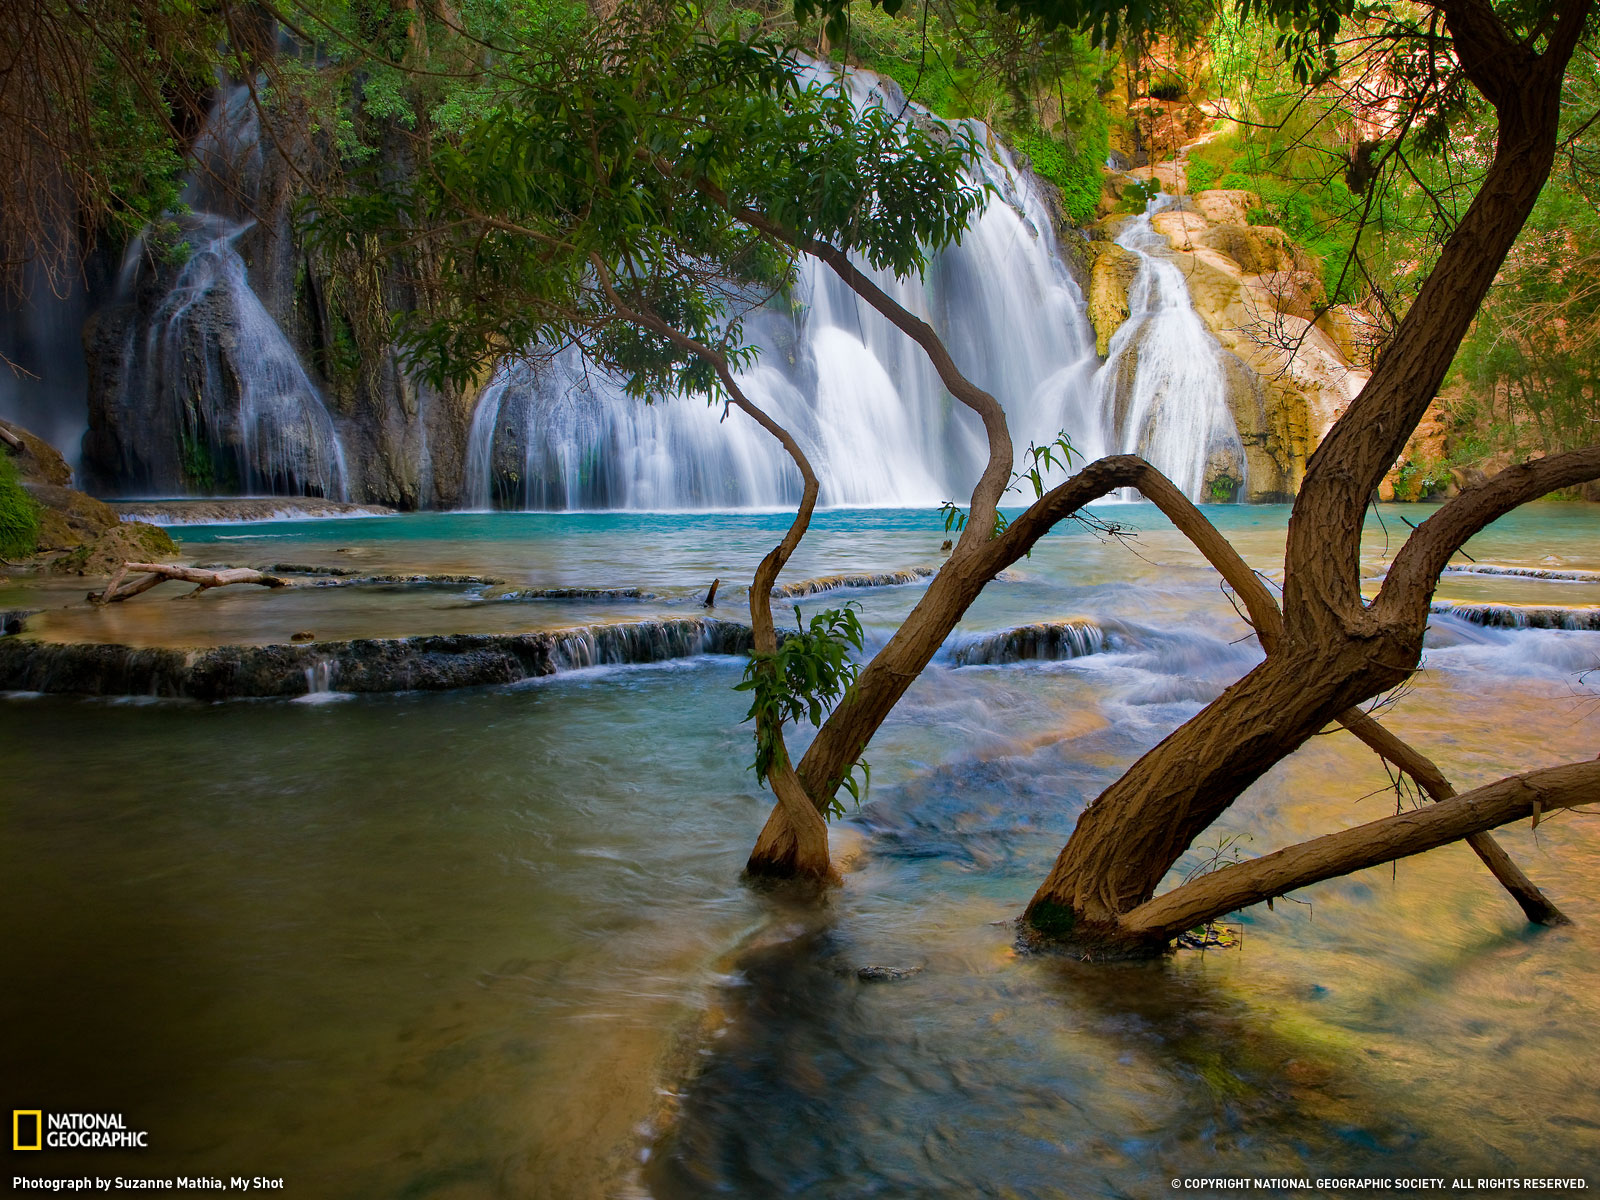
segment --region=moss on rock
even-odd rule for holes
[[[164,529],[141,522],[121,522],[51,564],[51,570],[58,573],[82,575],[109,575],[127,561],[146,561],[177,557],[180,552],[177,545]]]

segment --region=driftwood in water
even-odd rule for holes
[[[251,568],[210,569],[169,564],[125,562],[112,577],[103,591],[89,594],[89,599],[98,605],[122,601],[146,591],[164,581],[171,580],[194,583],[196,588],[186,596],[192,596],[212,588],[237,584],[253,584],[270,588],[286,587],[286,580]],[[124,586],[123,580],[130,575],[144,573],[144,578]]]
[[[703,606],[708,609],[715,606],[715,599],[720,582],[720,578],[714,578],[714,579],[703,602]]]

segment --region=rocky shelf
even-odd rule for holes
[[[1585,631],[1600,631],[1600,606],[1567,607],[1465,602],[1435,601],[1430,604],[1431,613],[1452,616],[1479,626],[1518,629],[1551,629]]]
[[[148,696],[213,701],[243,698],[291,698],[317,691],[360,693],[443,690],[504,684],[599,665],[649,663],[706,654],[742,655],[751,649],[751,630],[745,625],[709,618],[682,619],[587,626],[539,633],[428,636],[260,646],[221,646],[205,649],[139,648],[116,644],[44,642],[24,637],[0,637],[0,690],[100,696]]]
[[[998,665],[1027,661],[1063,661],[1098,653],[1107,648],[1109,632],[1095,621],[1083,618],[1064,621],[1033,624],[968,637],[955,645],[950,658],[955,666]]]
[[[908,585],[924,581],[935,574],[934,568],[915,567],[904,571],[868,574],[846,574],[813,578],[775,586],[771,592],[772,598],[791,599],[843,590],[855,590]]]
[[[395,509],[373,504],[355,504],[310,497],[284,497],[139,500],[110,501],[110,507],[125,521],[143,521],[160,525],[250,523],[290,519],[313,519],[339,517],[371,517],[395,515]]]

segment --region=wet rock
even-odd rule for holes
[[[1600,631],[1600,606],[1582,606],[1570,607],[1436,601],[1430,603],[1430,612],[1452,616],[1476,625],[1499,628]]]
[[[124,520],[142,520],[164,525],[219,523],[247,523],[300,517],[371,516],[394,515],[396,509],[374,504],[355,504],[310,497],[283,496],[266,498],[231,498],[142,501],[113,501],[110,506]]]
[[[549,600],[583,600],[614,601],[625,600],[644,601],[657,599],[657,594],[642,591],[639,587],[608,588],[555,587],[523,589],[503,593],[485,598],[494,601],[515,602]]]
[[[319,575],[301,585],[316,588],[359,587],[367,586],[384,587],[429,586],[452,587],[486,587],[503,585],[506,581],[502,578],[461,574],[390,574],[358,575],[348,572],[343,572],[338,575]]]
[[[356,693],[437,690],[504,684],[596,665],[656,662],[703,654],[745,655],[751,647],[751,630],[746,626],[709,617],[593,626],[518,635],[457,635],[319,643],[312,645],[222,646],[201,650],[155,649],[84,643],[48,643],[25,638],[0,638],[0,689],[95,695],[142,695],[210,700],[300,696],[314,689]]]
[[[356,575],[356,569],[316,565],[289,563],[277,563],[265,568],[269,573],[280,574],[304,574],[342,577]]]
[[[1448,575],[1484,575],[1517,577],[1556,581],[1579,582],[1600,582],[1600,571],[1594,571],[1541,567],[1510,566],[1484,563],[1469,563],[1448,565],[1441,574]]]
[[[951,657],[955,666],[997,665],[1026,661],[1055,661],[1068,660],[1101,652],[1107,646],[1107,631],[1097,622],[1082,618],[1065,621],[1034,624],[973,636],[958,644]]]
[[[9,610],[0,610],[0,636],[8,636],[21,633],[27,619],[40,610],[24,609],[13,609]]]
[[[1138,255],[1112,242],[1094,242],[1095,255],[1088,292],[1088,315],[1096,334],[1096,353],[1102,357],[1108,356],[1110,338],[1130,316],[1129,290],[1138,271],[1140,261]]]
[[[921,965],[905,968],[897,968],[880,965],[867,965],[856,969],[855,976],[863,982],[897,982],[919,975],[925,968]]]
[[[772,598],[789,599],[841,590],[901,586],[920,582],[935,575],[934,568],[916,567],[904,571],[868,574],[847,574],[814,578],[776,586],[771,591]]]
[[[314,641],[317,635],[312,631],[297,631],[291,635],[291,642],[297,643]]]

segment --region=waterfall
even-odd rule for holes
[[[505,362],[481,395],[469,435],[465,502],[469,507],[663,509],[789,506],[799,500],[800,477],[779,446],[741,412],[724,413],[693,397],[646,404],[625,394],[620,383],[570,349],[554,355]],[[742,388],[795,435],[819,474],[823,505],[927,506],[968,495],[988,456],[980,422],[948,396],[922,351],[818,262],[807,258],[788,302],[761,309],[746,319],[746,334],[761,351],[757,363],[739,377]],[[1107,449],[1102,423],[1095,410],[1092,378],[1098,365],[1081,294],[1058,254],[1048,205],[1031,180],[978,123],[966,126],[988,147],[974,171],[996,191],[960,243],[936,253],[921,278],[905,280],[856,264],[900,304],[937,327],[962,370],[1004,403],[1018,449],[1065,432],[1091,457]],[[852,72],[847,78],[857,104],[902,105],[894,85]]]
[[[1176,198],[1162,194],[1151,200],[1146,211],[1130,221],[1115,242],[1140,256],[1140,265],[1129,292],[1129,317],[1111,338],[1107,361],[1097,380],[1098,407],[1107,423],[1106,439],[1121,452],[1140,454],[1160,470],[1192,499],[1230,498],[1245,482],[1244,450],[1227,402],[1227,383],[1218,342],[1195,311],[1182,270],[1166,254],[1169,242],[1152,225],[1151,216],[1171,205]]]
[[[148,484],[160,490],[347,498],[348,474],[343,449],[330,415],[289,340],[250,285],[248,269],[236,245],[255,223],[242,212],[240,196],[253,193],[262,164],[258,115],[246,87],[221,92],[195,145],[196,165],[184,192],[192,213],[178,218],[188,256],[147,319],[129,323],[114,408],[141,413],[176,435],[176,459],[151,468]],[[120,287],[126,292],[138,287],[141,247],[134,246]]]
[[[0,296],[0,414],[0,418],[18,423],[56,447],[74,470],[78,468],[88,422],[86,398],[87,382],[81,332],[88,309],[88,287],[80,275],[82,267],[74,256],[53,282],[37,264],[25,272],[24,297]]]
[[[155,391],[155,401],[178,414],[185,482],[201,490],[236,490],[245,494],[305,494],[344,499],[347,474],[343,453],[332,420],[290,343],[249,286],[246,268],[233,243],[249,226],[204,213],[187,220],[191,254],[149,325],[140,362],[146,388]],[[123,386],[131,386],[136,376],[129,371]]]

